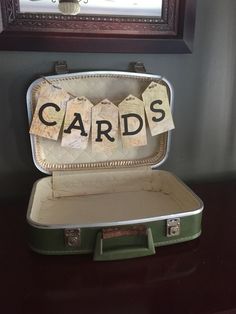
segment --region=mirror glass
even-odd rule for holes
[[[84,0],[80,1],[81,9],[80,14],[85,15],[103,15],[132,16],[161,17],[162,13],[162,4],[163,0],[104,0]],[[20,8],[20,13],[60,13],[58,9],[58,4],[59,0],[19,0]]]

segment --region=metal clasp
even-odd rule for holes
[[[142,62],[130,62],[129,65],[129,71],[135,72],[138,73],[147,73],[145,66]]]
[[[167,222],[167,231],[166,233],[167,237],[172,237],[180,235],[180,218],[174,218],[172,219],[168,219]]]
[[[65,229],[64,232],[65,240],[65,244],[70,247],[79,247],[81,243],[81,232],[79,228],[75,229]]]
[[[55,70],[55,72],[58,76],[59,75],[65,74],[69,72],[68,68],[67,63],[66,61],[57,61],[54,66]]]

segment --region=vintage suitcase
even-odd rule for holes
[[[157,170],[157,166],[163,163],[167,157],[170,139],[170,131],[152,137],[147,129],[148,145],[123,151],[121,142],[118,149],[111,154],[99,153],[93,153],[90,146],[85,150],[62,147],[59,142],[32,135],[31,140],[33,157],[36,167],[48,176],[37,181],[33,188],[27,214],[29,246],[35,251],[44,254],[73,254],[94,253],[94,260],[101,261],[132,258],[155,254],[155,248],[162,246],[188,241],[197,238],[201,233],[201,222],[203,203],[183,182],[174,175],[166,171]],[[48,76],[46,79],[56,86],[60,86],[69,93],[76,96],[84,95],[95,104],[106,98],[116,105],[129,94],[141,98],[142,93],[151,81],[160,82],[167,87],[171,106],[173,101],[173,91],[169,81],[156,75],[123,72],[105,71],[98,71]],[[27,93],[27,101],[29,122],[31,122],[36,103],[35,94],[45,79],[41,78],[33,82],[30,86]]]

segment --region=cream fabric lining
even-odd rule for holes
[[[155,190],[160,189],[160,184],[154,181],[155,178],[152,175],[153,171],[149,168],[145,167],[146,168],[122,169],[104,169],[93,171],[89,170],[81,171],[53,171],[52,181],[53,197],[74,196],[78,196],[98,194],[104,194],[122,192],[132,192],[142,190],[150,191],[153,190],[155,184]]]
[[[63,224],[92,225],[124,222],[161,216],[194,211],[201,208],[199,200],[193,193],[174,176],[168,172],[135,169],[129,170],[110,170],[94,172],[85,171],[81,171],[79,175],[71,173],[66,179],[58,173],[53,179],[49,177],[42,179],[37,183],[29,216],[33,222],[46,225]]]

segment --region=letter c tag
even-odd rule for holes
[[[59,135],[62,123],[64,118],[67,101],[69,100],[70,96],[67,92],[62,89],[56,88],[52,85],[46,82],[41,85],[38,95],[38,99],[36,107],[30,129],[31,134],[43,137],[54,140],[57,140]]]

